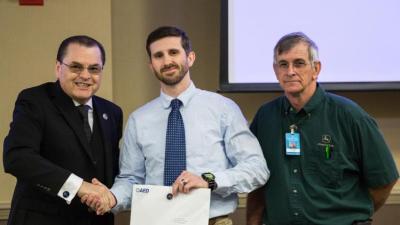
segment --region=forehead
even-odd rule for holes
[[[181,37],[166,37],[161,39],[160,39],[150,44],[150,49],[151,53],[166,51],[170,50],[171,49],[178,49],[183,50],[183,48],[181,42]]]
[[[82,63],[93,64],[101,64],[102,62],[100,49],[96,46],[89,47],[75,43],[70,43],[72,44],[68,45],[64,59],[65,60],[69,62],[74,61]]]
[[[279,55],[277,55],[277,61],[286,60],[304,59],[305,60],[309,58],[308,46],[306,43],[302,42],[300,42],[287,51],[284,52]]]

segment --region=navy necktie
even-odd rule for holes
[[[182,171],[186,170],[186,154],[185,133],[183,120],[179,109],[183,103],[179,99],[175,99],[171,101],[171,111],[168,118],[168,123],[166,137],[165,161],[164,174],[164,186],[171,186]]]
[[[80,105],[77,107],[81,116],[83,121],[83,125],[86,138],[87,138],[88,142],[90,142],[92,134],[91,129],[89,123],[88,117],[88,113],[90,106],[86,105]]]

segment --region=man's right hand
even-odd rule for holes
[[[80,197],[82,203],[87,205],[95,211],[97,215],[102,215],[109,211],[113,207],[116,205],[116,200],[114,196],[107,187],[95,178],[93,178],[92,183],[89,183],[84,181],[77,193],[78,197]]]

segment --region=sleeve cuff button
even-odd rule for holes
[[[63,197],[65,198],[69,198],[67,197],[71,194],[67,191],[64,191],[63,193]]]

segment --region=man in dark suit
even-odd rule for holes
[[[98,225],[113,224],[113,216],[109,214],[98,216],[86,206],[80,203],[79,198],[90,193],[106,198],[107,187],[93,184],[91,179],[95,178],[110,188],[118,171],[119,143],[122,131],[122,111],[118,106],[104,99],[94,95],[99,88],[103,74],[103,68],[105,61],[105,52],[103,46],[97,41],[87,36],[73,36],[64,40],[59,47],[55,69],[57,81],[53,83],[46,83],[39,86],[23,90],[17,98],[9,133],[4,142],[4,167],[6,172],[14,175],[17,179],[8,224],[13,225],[22,224],[37,225],[65,225],[94,224]]]

